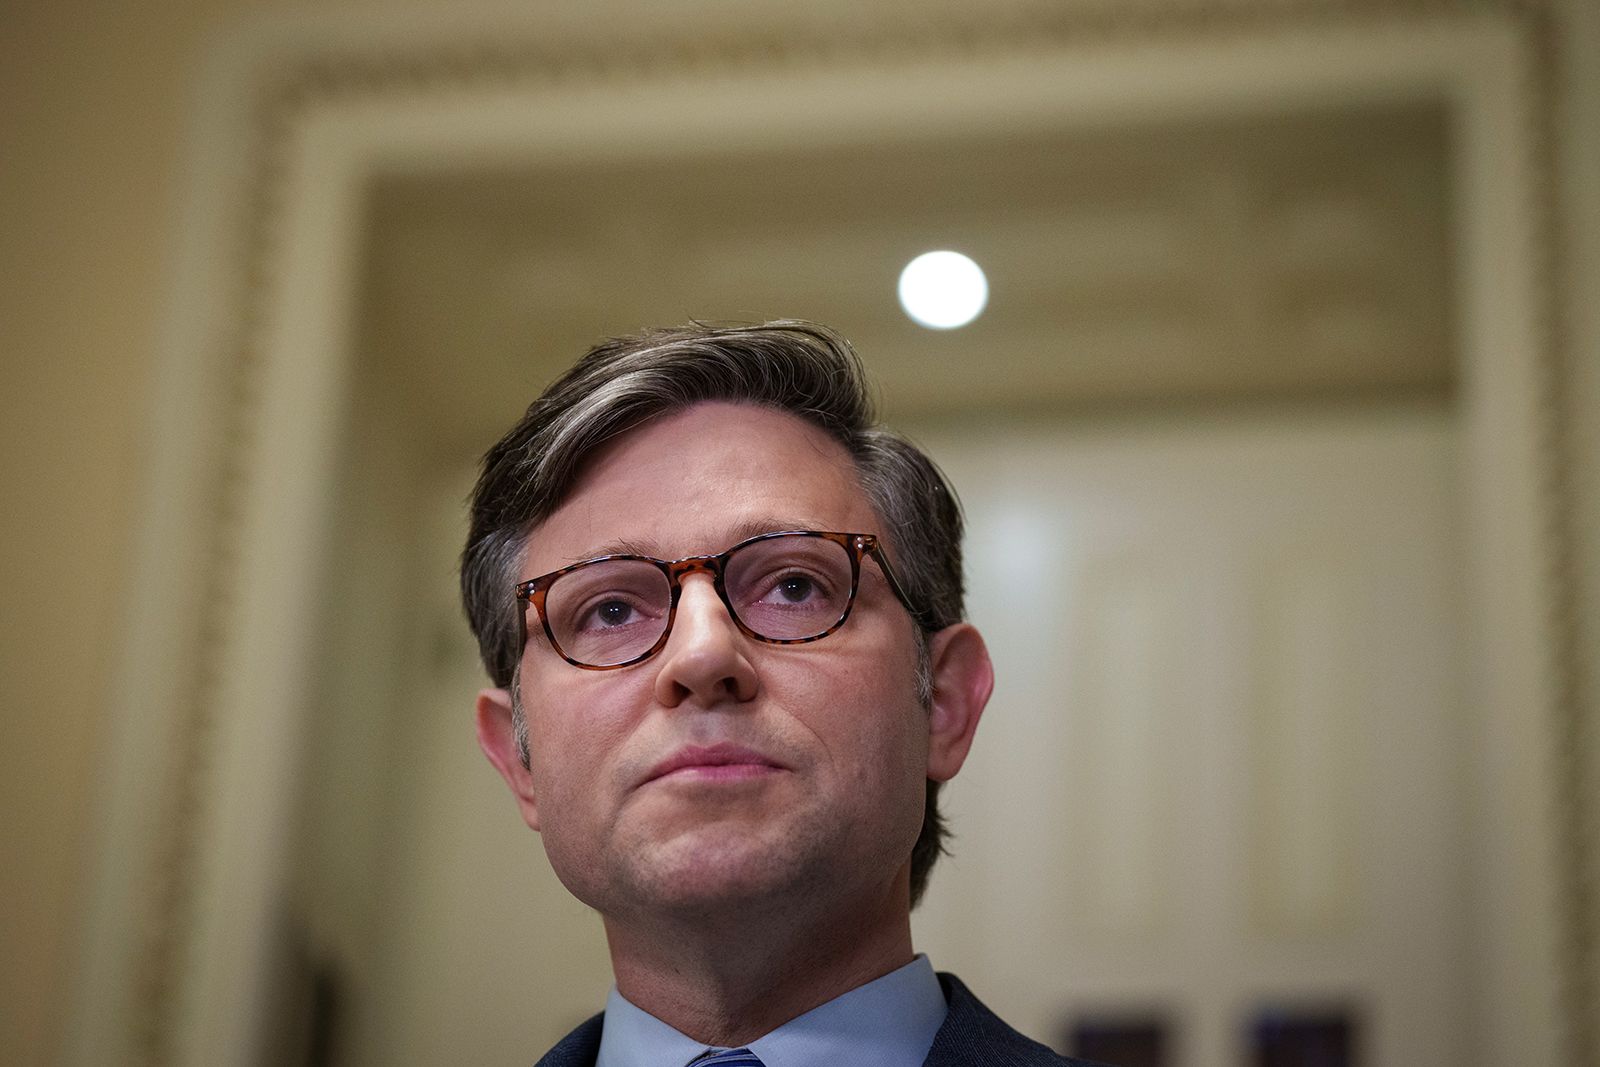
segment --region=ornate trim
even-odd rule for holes
[[[176,1062],[184,968],[188,958],[201,858],[205,794],[218,732],[214,711],[222,688],[222,664],[215,654],[240,606],[237,576],[243,538],[241,511],[254,470],[252,462],[260,416],[260,327],[269,293],[271,252],[281,209],[285,150],[293,115],[282,89],[269,94],[253,114],[253,156],[248,198],[244,205],[247,228],[242,293],[219,357],[226,363],[224,400],[209,445],[214,458],[206,491],[197,619],[190,631],[189,673],[175,717],[171,776],[163,797],[158,839],[149,873],[151,911],[143,928],[132,999],[129,1052],[133,1063],[154,1067]]]
[[[1597,769],[1590,765],[1594,725],[1586,712],[1594,695],[1583,651],[1582,576],[1574,430],[1563,398],[1568,392],[1576,350],[1563,281],[1571,264],[1559,161],[1566,51],[1557,16],[1547,5],[1519,7],[1532,41],[1534,83],[1526,96],[1533,112],[1526,120],[1534,140],[1536,250],[1538,278],[1541,388],[1542,534],[1552,641],[1551,660],[1555,694],[1550,729],[1558,876],[1556,905],[1562,937],[1559,946],[1559,1010],[1564,1032],[1566,1061],[1576,1067],[1600,1067],[1600,939],[1600,889],[1588,875],[1600,860],[1589,800]]]
[[[310,54],[259,88],[253,108],[249,189],[245,205],[245,284],[232,318],[231,336],[218,352],[228,385],[213,446],[219,459],[206,496],[206,541],[200,581],[204,608],[191,633],[190,671],[175,718],[177,741],[149,879],[151,907],[143,928],[129,1022],[133,1062],[154,1067],[177,1059],[182,988],[201,866],[202,806],[217,732],[214,710],[221,683],[214,650],[237,612],[242,503],[252,482],[261,419],[262,324],[270,299],[274,245],[282,221],[287,149],[297,122],[319,109],[369,97],[418,97],[483,88],[628,83],[717,71],[878,65],[1036,51],[1044,47],[1206,40],[1274,29],[1356,25],[1407,16],[1426,18],[1502,12],[1521,24],[1537,55],[1527,121],[1536,138],[1538,284],[1543,342],[1538,353],[1543,557],[1547,562],[1557,699],[1548,712],[1560,850],[1561,1010],[1567,1064],[1600,1066],[1600,1033],[1591,1006],[1600,996],[1600,902],[1586,873],[1600,863],[1585,798],[1595,779],[1585,708],[1590,682],[1583,671],[1578,583],[1577,512],[1570,428],[1560,401],[1575,351],[1557,285],[1567,268],[1558,148],[1563,50],[1558,14],[1543,0],[1316,0],[1292,6],[1270,0],[1152,0],[1134,5],[1031,6],[957,13],[927,25],[880,21],[831,33],[822,25],[785,32],[734,29],[700,34],[690,25],[675,39],[570,42],[542,40],[434,39],[424,47],[387,52],[351,48]]]

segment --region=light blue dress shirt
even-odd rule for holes
[[[837,1067],[841,1064],[871,1064],[875,1067],[921,1067],[947,1012],[943,991],[927,957],[919,954],[911,963],[825,1003],[747,1045],[767,1067]],[[709,1049],[629,1002],[613,987],[607,1001],[596,1067],[683,1067]]]

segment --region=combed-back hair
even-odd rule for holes
[[[594,450],[648,421],[706,401],[749,403],[785,412],[812,423],[841,444],[853,460],[861,486],[885,526],[876,532],[883,538],[919,626],[918,690],[924,706],[932,699],[927,635],[963,619],[962,520],[958,499],[935,464],[912,442],[877,423],[864,369],[848,340],[824,326],[798,320],[780,320],[758,325],[722,326],[694,324],[610,339],[594,347],[532,403],[521,420],[485,454],[470,504],[470,531],[461,566],[461,589],[466,612],[492,683],[518,695],[519,632],[514,591],[529,534],[561,505]],[[928,780],[924,824],[912,854],[911,895],[916,904],[949,834],[937,805],[939,783]],[[515,700],[518,742],[525,765],[529,759],[521,699]]]

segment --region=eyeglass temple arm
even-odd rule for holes
[[[930,613],[917,607],[906,592],[889,560],[885,547],[881,539],[874,538],[864,546],[874,558],[894,593],[920,628],[930,632],[940,628],[933,623]]]

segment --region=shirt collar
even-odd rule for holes
[[[870,1063],[878,1067],[920,1067],[947,1012],[943,992],[927,956],[919,955],[911,963],[846,993],[786,1023],[748,1045],[767,1067],[829,1067],[841,1063]],[[607,1002],[596,1067],[679,1067],[705,1052],[707,1048],[629,1002],[613,987]]]

